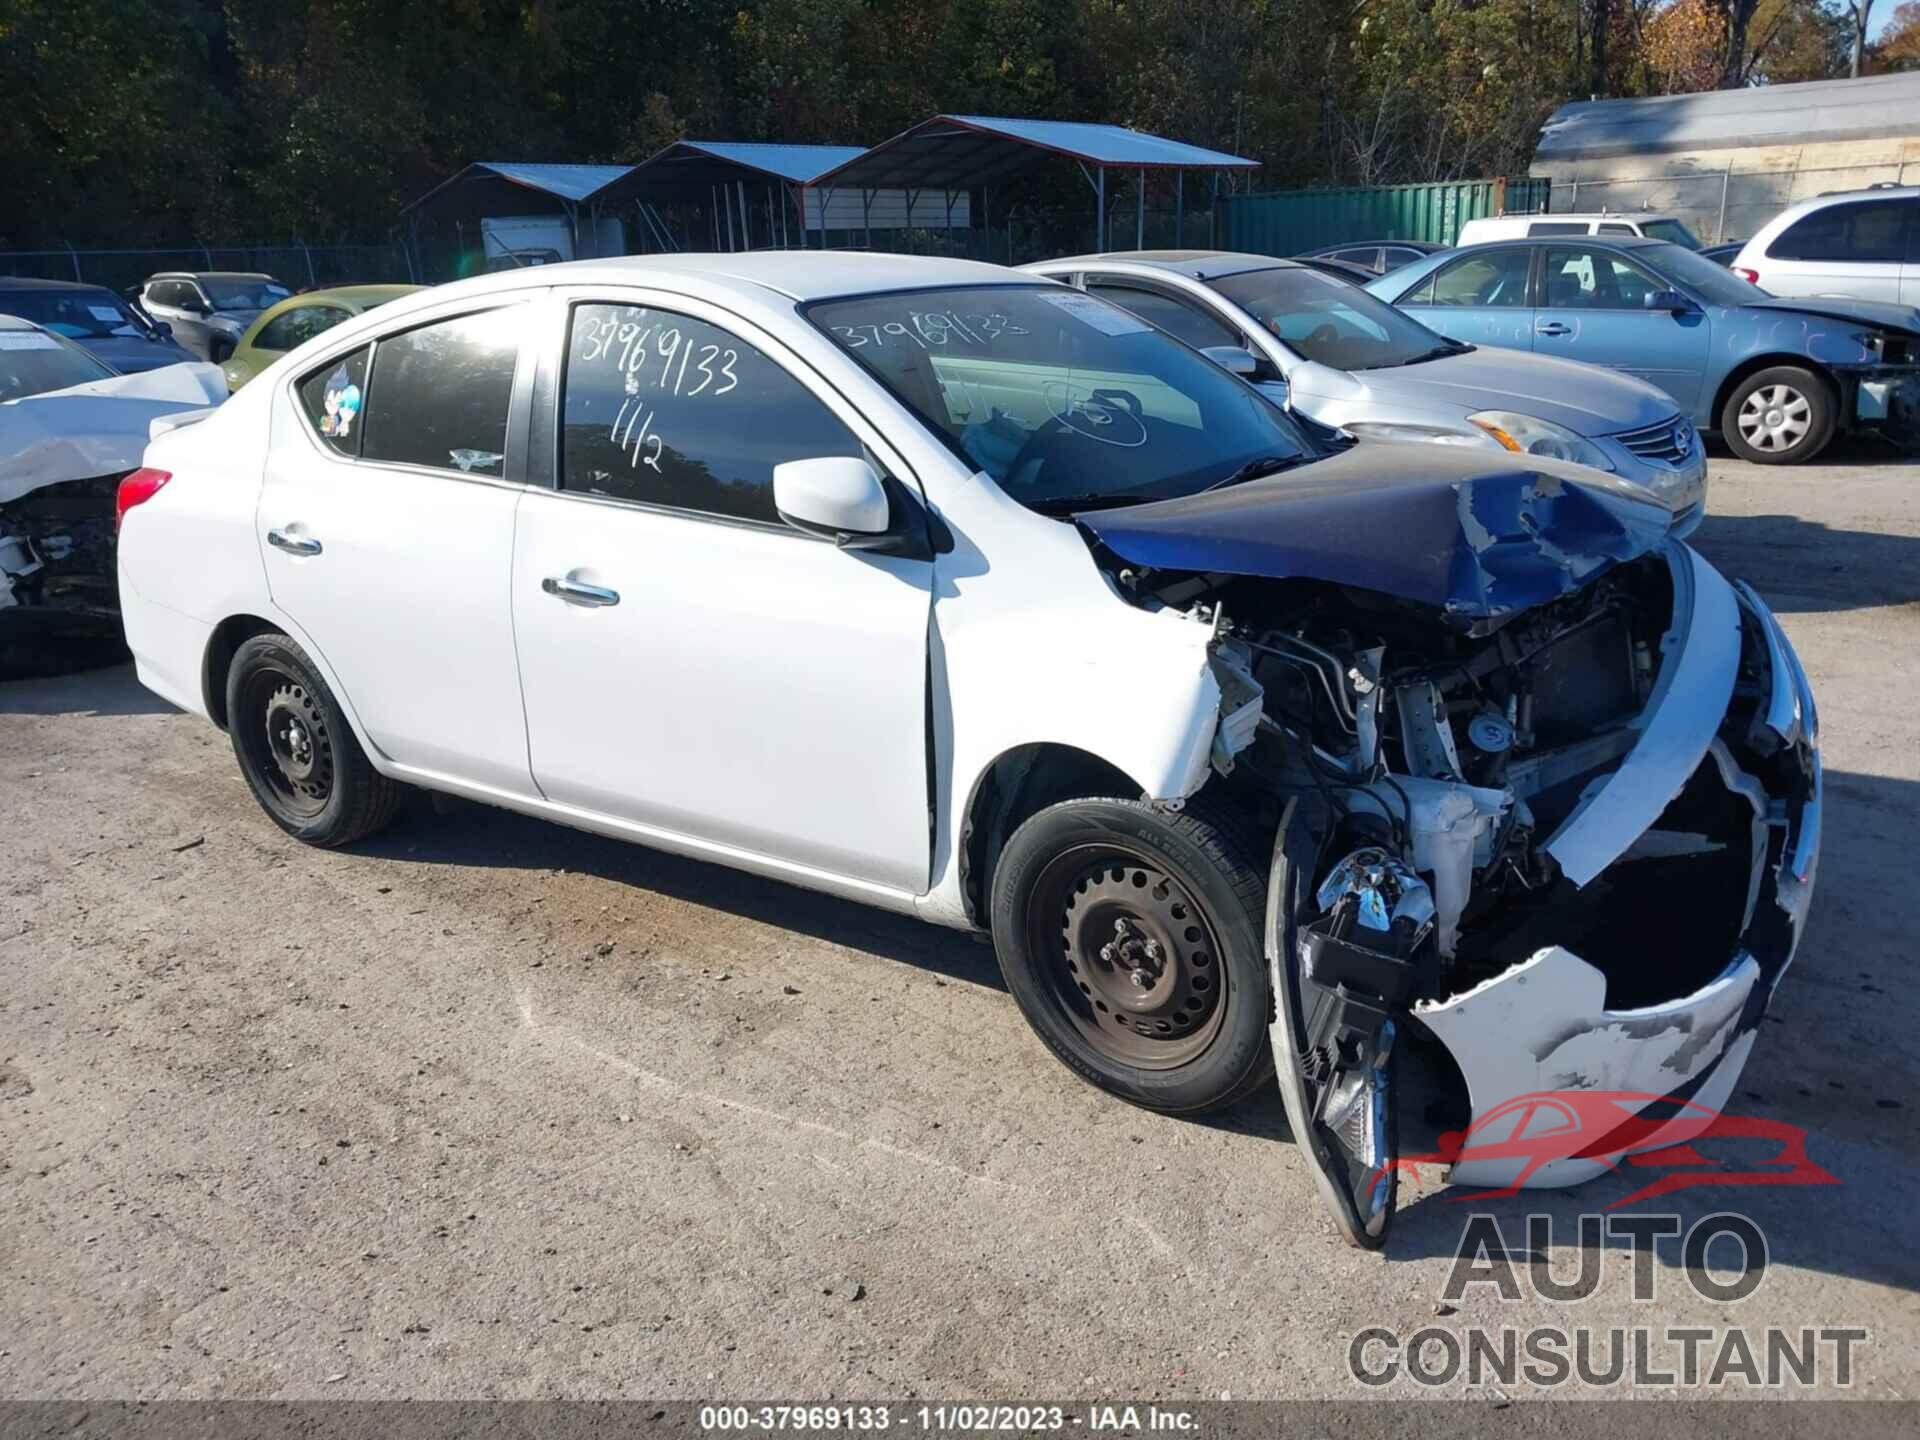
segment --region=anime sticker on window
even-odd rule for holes
[[[364,404],[369,351],[364,348],[329,362],[304,376],[297,386],[302,409],[316,432],[330,448],[346,456],[357,454],[363,427],[360,418]]]
[[[362,390],[349,373],[346,365],[342,362],[328,378],[323,391],[323,414],[320,424],[321,435],[343,441],[350,436],[353,423],[360,410],[362,402]]]

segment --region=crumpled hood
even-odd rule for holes
[[[1493,346],[1480,346],[1467,353],[1406,366],[1351,372],[1351,376],[1375,401],[1427,411],[1443,409],[1464,415],[1487,409],[1503,409],[1535,416],[1589,437],[1640,429],[1674,417],[1679,407],[1670,395],[1643,381],[1580,362]],[[1321,367],[1301,367],[1304,390],[1314,394]]]
[[[217,365],[193,363],[106,379],[0,403],[0,505],[52,484],[119,473],[138,467],[155,419],[218,405],[228,394],[224,377]]]
[[[1744,308],[1795,312],[1920,334],[1920,307],[1894,303],[1868,301],[1837,297],[1772,297],[1747,302]]]
[[[1082,529],[1130,564],[1159,569],[1278,578],[1307,578],[1372,590],[1436,608],[1450,625],[1466,630],[1551,600],[1581,587],[1604,570],[1665,544],[1673,517],[1636,488],[1596,470],[1557,462],[1477,455],[1442,446],[1361,443],[1346,452],[1291,472],[1181,499],[1078,514]]]

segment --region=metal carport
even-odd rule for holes
[[[518,162],[474,162],[404,207],[416,266],[422,276],[431,273],[422,253],[421,224],[451,224],[455,233],[453,270],[458,271],[466,251],[466,231],[471,220],[476,237],[481,216],[561,214],[572,232],[575,257],[583,253],[580,221],[583,206],[589,215],[589,232],[597,237],[600,191],[630,172],[631,166]]]
[[[929,119],[816,177],[814,183],[829,194],[836,188],[853,187],[867,195],[886,188],[939,190],[949,198],[978,187],[982,194],[981,213],[988,213],[991,187],[1021,175],[1052,157],[1073,160],[1093,191],[1098,219],[1096,249],[1105,248],[1107,171],[1130,171],[1136,174],[1136,249],[1144,243],[1146,175],[1150,172],[1212,172],[1216,197],[1219,174],[1258,168],[1257,161],[1110,124],[944,114]],[[1184,218],[1184,185],[1176,187],[1178,213]]]
[[[594,199],[603,208],[633,205],[649,248],[683,249],[656,202],[673,199],[698,202],[705,211],[707,239],[715,250],[745,250],[753,247],[756,225],[770,247],[783,247],[795,242],[805,247],[807,222],[806,191],[819,175],[863,153],[859,146],[683,140],[669,145],[634,167]],[[754,197],[765,198],[756,222]],[[790,224],[797,203],[798,226]]]

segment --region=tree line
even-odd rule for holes
[[[1920,64],[1920,0],[1904,0],[1879,44],[1863,41],[1873,0],[412,0],[0,0],[0,248],[163,244],[298,236],[311,242],[385,238],[405,202],[473,159],[634,162],[679,137],[872,144],[938,111],[1110,121],[1261,159],[1261,186],[1400,183],[1524,172],[1542,120],[1566,99],[1784,82]]]

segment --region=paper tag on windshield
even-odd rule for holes
[[[1121,308],[1080,293],[1069,292],[1060,294],[1048,293],[1042,297],[1049,303],[1065,311],[1103,333],[1112,336],[1149,332],[1152,327]]]
[[[98,305],[88,305],[88,310],[95,319],[108,322],[122,322],[124,318],[121,312],[115,307]]]
[[[60,348],[59,343],[51,337],[34,331],[8,331],[0,330],[0,350],[11,351],[38,350],[56,350]]]

